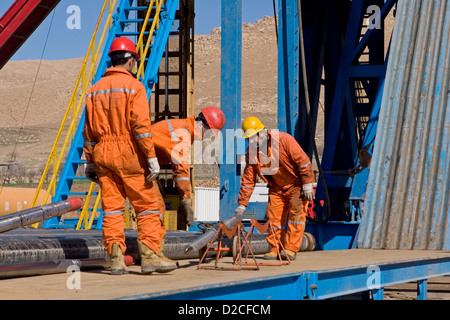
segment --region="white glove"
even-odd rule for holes
[[[97,183],[99,183],[99,180],[97,175],[95,171],[95,164],[93,163],[88,163],[85,168],[85,174],[86,178],[92,182]]]
[[[310,184],[304,184],[302,187],[303,194],[306,200],[311,201],[315,199],[315,196],[313,183],[308,183]]]
[[[246,207],[243,205],[239,205],[235,211],[235,214],[238,215],[243,215],[245,213]]]
[[[150,158],[149,157],[148,162],[150,173],[147,177],[147,180],[151,181],[156,179],[158,176],[160,172],[160,166],[157,158]]]

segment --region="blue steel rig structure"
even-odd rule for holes
[[[389,52],[385,46],[386,36],[384,21],[389,14],[395,14],[395,0],[332,1],[328,0],[308,1],[285,0],[278,3],[278,129],[294,136],[319,170],[315,204],[316,218],[308,220],[307,229],[316,237],[319,249],[345,249],[354,248],[367,184],[371,154],[373,148]],[[241,128],[241,43],[242,1],[222,1],[222,44],[221,107],[227,118],[226,129]],[[225,164],[221,165],[220,204],[220,218],[224,219],[234,212],[240,185],[240,164]],[[325,141],[322,157],[319,161],[315,139],[320,107],[324,110],[324,133]],[[243,152],[240,142],[224,136],[225,159],[234,159]],[[265,203],[250,203],[247,213],[258,219],[265,219]],[[324,95],[324,106],[318,102],[321,90]],[[299,7],[302,13],[299,18]],[[301,38],[299,30],[303,30]]]

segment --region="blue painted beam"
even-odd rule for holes
[[[302,300],[303,296],[301,282],[303,282],[301,273],[293,273],[279,276],[266,277],[240,281],[234,281],[212,285],[202,286],[182,290],[161,292],[152,294],[147,294],[125,298],[129,300]]]
[[[299,31],[297,0],[289,0],[283,1],[279,0],[278,48],[278,129],[295,137],[299,113],[299,54],[299,38],[298,29]]]
[[[220,166],[220,203],[219,216],[220,220],[224,220],[232,216],[236,208],[240,185],[240,174],[241,166],[237,162],[237,143],[236,130],[241,128],[241,89],[242,49],[242,0],[222,0],[221,9],[221,91],[221,109],[224,113],[226,118],[226,124],[222,131],[222,163]]]
[[[414,261],[395,263],[387,263],[376,265],[369,265],[342,270],[330,270],[314,272],[315,281],[310,283],[316,288],[310,291],[308,296],[312,299],[317,300],[321,300],[366,291],[373,291],[372,294],[381,294],[379,290],[386,287],[408,282],[419,281],[430,278],[442,276],[450,274],[450,258],[444,258],[440,259],[426,259]]]
[[[322,300],[362,292],[371,292],[374,299],[382,300],[384,287],[415,281],[419,282],[418,296],[422,299],[426,297],[424,280],[450,274],[450,257],[437,258],[358,266],[347,268],[316,271],[309,271],[238,281],[234,281],[177,290],[159,292],[122,298],[126,300],[252,300]]]

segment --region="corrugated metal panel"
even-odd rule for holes
[[[449,104],[450,86],[449,80],[450,74],[450,0],[399,0],[397,13],[377,132],[369,178],[364,210],[357,246],[365,248],[408,249],[427,249],[450,250],[450,215],[449,203],[450,183],[449,179],[450,163],[450,108]]]

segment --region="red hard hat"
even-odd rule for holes
[[[129,39],[125,37],[119,37],[114,39],[111,45],[108,56],[111,56],[111,53],[118,51],[124,51],[129,52],[135,55],[135,59],[138,60],[140,59],[139,55],[137,52],[135,44]]]
[[[221,130],[224,126],[226,121],[224,113],[218,108],[216,107],[210,106],[212,107],[203,108],[201,111],[208,125],[211,129]]]

